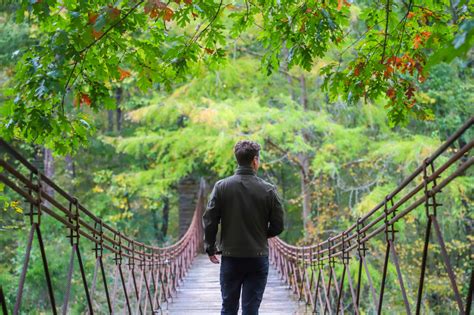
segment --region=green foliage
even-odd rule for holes
[[[178,182],[187,176],[204,177],[210,182],[233,173],[235,165],[232,149],[238,139],[254,139],[262,145],[260,176],[278,186],[287,212],[284,239],[292,243],[316,243],[338,233],[376,205],[473,113],[472,57],[464,51],[471,38],[467,15],[472,7],[461,1],[456,8],[458,21],[454,23],[447,1],[427,2],[410,10],[401,1],[390,1],[389,34],[383,59],[385,16],[383,10],[386,2],[358,1],[347,7],[342,0],[329,2],[264,1],[223,4],[211,1],[177,2],[156,6],[159,2],[121,2],[112,7],[106,2],[64,2],[62,8],[54,1],[30,2],[16,12],[23,24],[5,26],[11,34],[2,34],[0,40],[6,43],[12,37],[21,58],[9,82],[10,66],[6,65],[3,95],[9,98],[0,105],[1,136],[39,143],[56,150],[54,180],[83,202],[88,209],[132,237],[151,244],[169,244],[178,237]],[[473,189],[472,172],[468,172],[445,189],[438,199],[443,205],[440,210],[440,222],[459,282],[467,283],[465,270],[470,270],[469,252]],[[26,234],[22,215],[14,209],[27,209],[10,190],[0,186],[2,246],[4,255],[0,258],[0,281],[4,286],[10,306],[14,299]],[[419,269],[425,215],[421,207],[398,224],[397,252],[409,283],[416,283]],[[433,245],[435,257],[429,257],[428,276],[430,297],[424,308],[445,314],[452,304],[442,263],[436,259],[440,249]],[[53,260],[54,281],[61,289],[69,251],[63,229],[46,221],[41,226],[48,238],[48,252],[61,252],[61,257]],[[38,305],[41,311],[47,309],[47,297],[42,294],[42,269],[35,251],[28,280],[30,297],[25,305],[28,312]],[[376,285],[380,284],[384,241],[378,238],[369,251],[368,266]],[[393,313],[404,312],[394,286],[388,285],[385,298]],[[434,56],[457,42],[459,59],[441,64]],[[20,145],[29,159],[42,167],[40,146]],[[303,225],[302,212],[305,191],[310,192],[309,227]],[[169,205],[169,230],[165,236],[160,228],[165,221],[164,206]],[[85,300],[74,300],[71,312],[83,313]],[[455,151],[473,137],[468,134],[451,148]],[[85,256],[88,266],[88,278],[92,278],[93,257]],[[395,284],[395,269],[389,265],[388,278]],[[72,150],[72,164],[59,156]],[[411,61],[423,67],[403,70]],[[363,293],[367,294],[367,277],[363,274]],[[374,308],[368,303],[361,306],[370,313]],[[355,275],[358,269],[351,260],[351,274]],[[430,31],[429,39],[415,36]],[[138,5],[122,22],[115,24],[131,10]],[[395,122],[408,122],[391,129]],[[81,149],[87,138],[90,146]],[[418,121],[412,117],[435,120]]]
[[[45,145],[61,153],[76,151],[94,131],[90,109],[93,113],[114,107],[113,87],[131,80],[142,91],[148,91],[158,84],[171,88],[197,74],[204,66],[214,70],[239,45],[239,52],[262,55],[262,68],[268,74],[288,68],[300,68],[309,71],[324,57],[327,64],[322,71],[332,100],[340,98],[354,104],[361,100],[375,100],[381,97],[388,97],[388,116],[392,125],[406,124],[411,116],[421,119],[433,119],[433,109],[414,97],[429,74],[424,69],[430,56],[430,65],[435,65],[446,59],[448,49],[453,48],[457,51],[448,58],[465,57],[472,43],[472,4],[462,1],[453,6],[449,1],[430,1],[421,6],[394,0],[382,2],[361,1],[351,4],[346,1],[259,1],[255,2],[237,1],[227,4],[208,0],[164,2],[147,0],[107,4],[102,1],[83,2],[31,1],[23,0],[18,6],[15,13],[19,24],[26,20],[33,25],[30,37],[35,39],[35,44],[21,51],[8,99],[2,106],[0,120],[2,137],[9,139],[16,138]],[[244,39],[247,35],[252,42],[258,39],[260,45],[248,44]]]
[[[29,30],[26,24],[15,24],[13,20],[9,20],[5,17],[0,17],[0,24],[1,22],[0,31],[0,67],[11,66],[18,58],[19,51],[24,47],[32,44],[33,40],[29,36]]]

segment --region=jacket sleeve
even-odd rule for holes
[[[270,238],[279,235],[283,231],[284,227],[284,212],[282,203],[281,199],[278,194],[276,188],[273,188],[270,192],[270,207],[271,205],[269,220],[269,224],[267,232],[267,237]]]
[[[203,215],[202,220],[204,231],[204,244],[206,253],[210,256],[215,255],[216,251],[216,236],[218,229],[218,225],[220,221],[221,213],[218,197],[217,190],[217,182],[212,191],[205,211]]]

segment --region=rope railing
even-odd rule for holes
[[[382,314],[389,305],[384,306],[384,293],[387,286],[387,272],[390,260],[396,271],[399,290],[406,314],[420,314],[425,284],[430,238],[432,231],[439,246],[442,260],[459,314],[470,314],[473,295],[474,275],[471,269],[467,293],[465,299],[461,294],[454,270],[448,254],[440,225],[437,218],[437,211],[441,205],[436,198],[446,186],[459,176],[463,175],[474,163],[471,153],[474,143],[472,139],[460,149],[452,150],[453,144],[473,126],[474,118],[472,117],[429,157],[409,176],[377,205],[348,228],[340,233],[314,245],[304,246],[293,246],[276,237],[270,240],[270,258],[284,280],[299,298],[309,306],[313,313],[328,314],[340,314],[346,311],[360,315],[361,295],[365,279],[369,291],[370,303],[377,314]],[[395,225],[421,206],[425,209],[426,223],[417,293],[415,303],[410,302],[396,247],[397,239],[396,234],[397,230]],[[380,235],[385,236],[381,239],[386,248],[379,258],[383,258],[382,276],[377,290],[367,262],[367,253],[375,238]],[[356,259],[357,263],[356,281],[354,281],[349,265],[352,258]],[[447,160],[439,158],[442,154],[446,154],[455,151]]]
[[[20,313],[27,273],[33,248],[33,239],[37,239],[39,247],[51,312],[66,314],[70,312],[69,302],[75,263],[79,266],[80,277],[87,303],[86,309],[89,315],[98,311],[94,301],[98,285],[97,281],[101,282],[106,303],[105,309],[111,314],[122,310],[132,314],[145,314],[159,311],[164,303],[169,301],[189,269],[195,256],[200,252],[203,236],[201,220],[204,205],[205,183],[201,181],[196,207],[190,226],[184,235],[175,243],[166,247],[154,247],[134,240],[97,217],[73,196],[68,193],[43,174],[20,154],[4,141],[0,139],[0,146],[2,154],[0,161],[0,181],[25,199],[30,211],[25,213],[29,218],[30,228],[13,311],[15,315]],[[60,223],[67,231],[71,249],[65,293],[62,303],[58,304],[48,263],[48,259],[42,235],[41,222],[42,217],[48,217]],[[79,241],[92,244],[95,255],[95,265],[93,279],[88,279]],[[0,302],[5,315],[8,311],[3,290],[0,284]],[[110,276],[107,272],[109,265],[113,265],[113,287],[110,286]],[[124,301],[118,301],[120,295]]]

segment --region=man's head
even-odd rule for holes
[[[234,153],[239,166],[251,166],[257,172],[259,165],[259,153],[261,148],[259,144],[255,142],[248,140],[242,140],[237,142],[234,148]]]

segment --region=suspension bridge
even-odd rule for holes
[[[455,272],[439,221],[440,212],[448,213],[436,199],[455,178],[465,175],[474,162],[471,151],[474,144],[472,138],[459,149],[452,146],[468,131],[472,133],[474,118],[471,118],[401,183],[378,204],[345,230],[319,243],[306,246],[293,246],[276,237],[269,240],[270,256],[272,266],[261,310],[261,314],[304,314],[429,313],[423,304],[427,294],[426,275],[430,258],[442,261],[449,284],[449,293],[454,305],[452,313],[471,314],[474,282],[472,265],[460,275]],[[154,247],[134,240],[96,216],[79,201],[42,173],[6,142],[1,141],[0,181],[23,198],[28,206],[29,226],[14,305],[8,305],[0,282],[0,302],[4,314],[20,314],[32,251],[39,251],[44,277],[44,287],[49,298],[49,306],[52,314],[71,314],[71,286],[80,286],[84,299],[85,311],[89,314],[99,313],[124,314],[218,314],[220,307],[220,294],[218,282],[218,266],[210,264],[202,253],[203,232],[201,222],[205,199],[203,185],[199,191],[197,203],[192,222],[183,237],[173,245],[166,247]],[[408,289],[405,270],[400,264],[397,224],[416,211],[421,211],[425,218],[421,255],[417,267],[420,279]],[[41,222],[46,219],[56,221],[67,235],[70,248],[65,290],[62,301],[57,300],[57,290],[52,283],[50,263],[55,257],[46,251]],[[376,282],[369,262],[379,261],[382,277]],[[95,263],[85,264],[83,250],[90,250],[92,244]],[[397,301],[384,299],[388,288],[397,292]],[[436,243],[440,252],[430,254],[431,243]],[[395,269],[396,277],[387,277],[389,268]],[[94,265],[94,269],[87,272],[86,265]],[[460,283],[459,276],[469,280]]]

